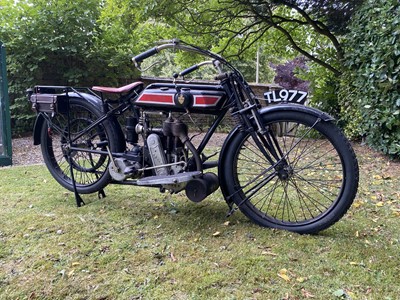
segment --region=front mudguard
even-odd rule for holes
[[[77,98],[81,101],[86,101],[90,103],[94,109],[100,110],[103,114],[104,112],[103,104],[101,99],[93,95],[84,93],[68,93],[68,97],[71,99],[73,98]],[[41,131],[43,126],[46,121],[45,117],[44,117],[43,113],[39,113],[36,118],[35,123],[33,129],[33,145],[37,145],[41,144]],[[125,137],[121,127],[115,116],[108,117],[108,121],[112,124],[110,125],[115,127],[118,137],[117,137],[120,144],[118,148],[122,151],[125,149]]]
[[[226,198],[227,193],[226,188],[227,184],[225,181],[226,176],[228,176],[231,174],[223,174],[223,171],[226,165],[227,164],[232,163],[226,159],[228,151],[232,151],[232,142],[237,136],[242,134],[247,136],[247,132],[242,130],[239,126],[236,126],[229,134],[225,140],[220,153],[218,167],[219,181],[221,190],[229,206],[233,204],[232,200]],[[287,103],[281,104],[273,105],[260,109],[259,112],[262,118],[268,114],[273,114],[278,112],[287,111],[298,111],[309,114],[318,118],[326,122],[334,121],[334,118],[328,114],[317,109],[302,105]]]

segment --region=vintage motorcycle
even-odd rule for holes
[[[356,157],[349,142],[335,124],[335,120],[327,114],[318,110],[301,104],[304,93],[290,90],[268,91],[263,98],[257,98],[242,75],[232,64],[219,55],[178,40],[172,40],[159,45],[134,57],[133,61],[139,69],[141,62],[165,49],[193,52],[208,57],[208,61],[202,62],[174,75],[170,83],[157,83],[146,86],[140,81],[118,88],[97,86],[85,89],[63,86],[37,86],[29,92],[29,99],[37,115],[34,130],[34,145],[40,145],[46,166],[57,182],[67,189],[74,192],[78,206],[85,204],[79,194],[99,192],[99,197],[106,196],[103,189],[110,183],[159,188],[161,192],[177,193],[185,190],[187,197],[194,202],[200,202],[220,187],[222,193],[229,207],[228,216],[238,209],[258,225],[303,233],[314,233],[327,228],[339,220],[350,207],[357,192],[359,172]],[[188,125],[182,120],[194,113],[215,116],[199,145],[195,146],[189,133]],[[215,84],[181,83],[175,80],[211,63],[217,72]],[[226,115],[232,118],[233,128],[227,136],[222,147],[217,153],[207,154],[207,145]],[[121,125],[122,115],[125,115],[125,126]],[[206,171],[215,168],[218,174]]]

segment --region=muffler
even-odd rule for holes
[[[200,177],[193,179],[189,181],[185,188],[186,194],[189,199],[194,202],[200,202],[206,198],[207,196],[211,194],[218,189],[219,185],[219,180],[217,175],[213,173],[205,173]]]

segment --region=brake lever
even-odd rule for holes
[[[148,70],[156,65],[161,63],[161,60],[159,60],[155,62],[146,68],[141,71],[144,72]]]
[[[135,68],[141,72],[142,72],[141,65],[141,63],[134,62]]]
[[[141,72],[144,72],[150,69],[156,65],[161,63],[161,60],[159,60],[153,63],[149,66],[144,69],[141,68],[141,64],[139,63],[135,63],[135,67]]]

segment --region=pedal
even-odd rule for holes
[[[146,177],[141,179],[138,179],[136,183],[140,186],[151,186],[166,185],[170,185],[182,183],[187,182],[201,175],[203,173],[199,171],[193,171],[195,172],[178,173],[180,174],[170,175],[163,175]]]

